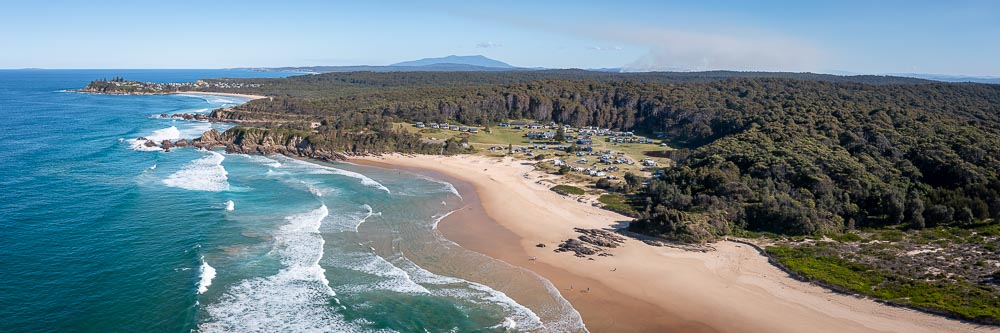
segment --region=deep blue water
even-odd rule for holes
[[[131,140],[138,137],[193,138],[211,127],[224,130],[228,125],[157,118],[157,114],[202,112],[246,102],[239,98],[200,95],[114,96],[62,92],[84,86],[93,79],[118,76],[141,81],[182,82],[214,77],[272,77],[286,74],[222,70],[0,70],[0,277],[0,332],[183,332],[194,331],[447,332],[497,331],[514,323],[524,331],[582,331],[579,315],[540,277],[466,250],[440,236],[434,226],[439,219],[464,203],[451,184],[394,170],[345,164],[322,164],[276,156],[231,155],[188,148],[168,152],[136,150]]]

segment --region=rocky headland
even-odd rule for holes
[[[211,149],[224,146],[227,153],[255,154],[270,155],[278,154],[295,157],[302,157],[330,161],[337,161],[346,160],[347,156],[341,153],[319,149],[304,136],[260,129],[250,128],[239,128],[221,133],[214,129],[204,132],[200,137],[189,140],[185,138],[173,141],[169,140],[163,140],[158,143],[142,137],[136,139],[144,141],[143,145],[150,148],[159,147],[165,151],[169,151],[174,148],[189,147],[204,149]]]

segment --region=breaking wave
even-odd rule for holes
[[[227,176],[228,173],[222,165],[225,156],[215,152],[207,151],[208,155],[190,162],[180,170],[172,174],[162,181],[167,186],[200,191],[213,191],[211,192],[225,191],[230,189]]]
[[[384,191],[387,193],[391,193],[389,189],[380,183],[362,174],[317,164],[285,157],[282,159],[286,167],[293,166],[304,171],[309,174],[328,174],[339,175],[354,178],[360,180],[363,185],[376,188]]]
[[[439,222],[453,213],[457,211],[458,210],[453,210],[449,212],[439,216],[434,217],[434,220],[432,224],[432,229],[437,229]]]
[[[395,262],[401,270],[406,271],[413,281],[421,285],[433,285],[433,288],[429,288],[434,295],[459,299],[471,302],[477,306],[485,306],[496,305],[501,307],[505,313],[510,314],[498,325],[504,325],[507,320],[515,322],[517,327],[525,331],[546,330],[546,326],[535,312],[517,302],[502,292],[485,285],[457,278],[435,274],[420,267],[405,257],[400,256]]]
[[[239,154],[248,159],[252,162],[272,168],[278,168],[282,167],[282,163],[276,160],[261,155],[257,155]]]
[[[132,149],[140,151],[156,151],[163,150],[159,147],[146,147],[144,144],[149,141],[158,144],[164,140],[178,140],[181,136],[180,130],[175,125],[170,127],[153,131],[150,135],[144,137],[148,140],[132,139],[127,140],[129,143]]]
[[[460,199],[465,200],[454,185],[448,182],[429,177],[417,174],[417,177],[429,181],[441,184],[445,187],[443,189],[455,195]]]
[[[271,254],[276,255],[285,267],[273,276],[253,278],[242,281],[229,288],[217,302],[207,306],[208,319],[198,327],[201,332],[361,332],[366,331],[359,323],[346,321],[330,303],[339,303],[325,276],[325,270],[318,264],[323,255],[324,240],[319,233],[319,227],[329,213],[325,204],[315,210],[286,217],[287,224],[283,225],[274,235],[275,242]]]
[[[202,264],[200,270],[201,277],[198,286],[198,294],[202,294],[206,292],[211,284],[216,275],[216,270],[207,263],[204,259],[204,257],[201,258]]]
[[[324,231],[349,232],[358,232],[358,227],[373,216],[381,216],[381,212],[373,212],[372,208],[369,205],[365,204],[359,207],[362,211],[353,211],[348,213],[338,214],[330,217],[327,227]]]

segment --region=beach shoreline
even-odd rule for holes
[[[554,183],[551,177],[534,171],[527,161],[476,156],[392,155],[352,158],[350,162],[386,168],[394,168],[432,176],[444,175],[445,180],[463,182],[479,196],[478,202],[444,219],[439,225],[439,231],[447,238],[466,248],[532,271],[548,279],[581,315],[588,329],[593,332],[905,332],[997,332],[997,328],[971,324],[904,308],[888,306],[869,299],[840,294],[792,278],[770,263],[751,246],[734,242],[713,243],[714,251],[695,252],[667,247],[655,247],[630,238],[621,248],[609,249],[613,256],[590,260],[552,251],[560,241],[578,236],[573,228],[611,228],[631,219],[621,215],[582,203],[547,190]]]
[[[261,95],[243,94],[234,93],[214,92],[190,91],[178,91],[167,93],[174,95],[206,95],[225,96],[245,98],[252,100],[268,98],[269,97]]]
[[[245,98],[252,100],[268,98],[268,96],[261,95],[245,94],[234,93],[216,92],[192,91],[155,92],[127,93],[103,92],[88,91],[81,89],[69,89],[60,91],[65,92],[104,95],[121,95],[125,96],[140,95],[203,95],[224,96]]]

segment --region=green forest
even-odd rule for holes
[[[598,200],[608,208],[634,217],[630,231],[683,242],[705,242],[727,236],[756,237],[765,233],[773,244],[762,250],[772,261],[799,277],[844,292],[865,294],[887,302],[989,324],[1000,322],[997,311],[1000,274],[994,266],[1000,233],[1000,85],[949,83],[884,76],[837,76],[801,73],[755,73],[727,72],[626,74],[560,70],[495,72],[355,72],[297,76],[281,79],[206,79],[212,91],[269,95],[236,107],[214,110],[211,119],[240,123],[221,136],[241,152],[261,152],[259,143],[276,142],[299,152],[324,152],[347,155],[392,152],[460,154],[474,151],[463,137],[433,140],[398,127],[400,122],[428,122],[488,126],[516,119],[632,131],[669,142],[672,165],[661,169],[661,175],[647,180],[630,173],[615,187],[604,178],[593,187],[613,191]],[[93,83],[95,89],[117,94],[122,79]],[[581,188],[566,186],[552,189],[563,194],[587,192]]]
[[[314,148],[357,154],[386,152],[459,153],[469,151],[459,142],[429,142],[392,126],[395,121],[448,122],[487,126],[512,119],[526,119],[578,126],[595,126],[659,136],[677,148],[671,156],[677,166],[665,169],[662,177],[628,196],[638,218],[631,226],[633,231],[687,241],[699,241],[746,231],[799,235],[835,233],[858,228],[896,226],[915,228],[962,225],[991,221],[1000,211],[1000,85],[944,83],[886,76],[837,76],[802,73],[701,72],[697,73],[610,73],[564,70],[556,71],[464,72],[333,73],[274,79],[211,79],[207,82],[237,82],[254,87],[223,91],[264,94],[272,97],[213,112],[213,118],[260,126],[309,130],[310,122],[322,124],[308,138]]]
[[[914,228],[970,224],[1000,215],[1000,85],[940,83],[889,77],[855,77],[857,81],[790,78],[706,78],[694,75],[677,78],[664,74],[586,74],[582,78],[558,71],[551,80],[538,73],[360,73],[337,73],[250,81],[264,85],[245,92],[264,93],[275,98],[253,101],[230,111],[218,111],[212,116],[234,120],[275,119],[322,122],[328,137],[343,137],[345,132],[367,131],[382,134],[364,137],[363,151],[340,144],[333,149],[359,152],[403,151],[425,152],[429,149],[414,143],[400,145],[390,123],[398,121],[446,121],[487,126],[511,119],[533,119],[577,126],[596,126],[658,135],[678,148],[671,157],[678,163],[635,195],[632,201],[640,215],[631,228],[635,231],[682,240],[704,240],[745,230],[797,235],[841,232],[857,228],[905,225]]]

